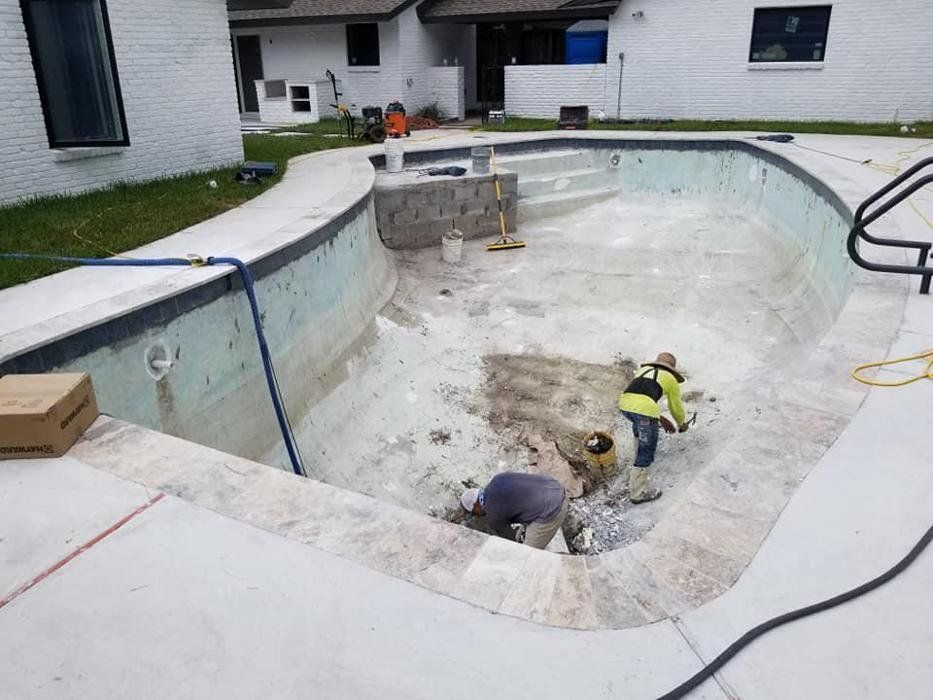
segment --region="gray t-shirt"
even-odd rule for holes
[[[483,491],[488,526],[498,534],[511,539],[511,524],[518,523],[526,525],[535,522],[547,522],[556,517],[562,505],[566,491],[559,481],[547,475],[505,472],[494,476]]]

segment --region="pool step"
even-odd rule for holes
[[[555,174],[592,167],[594,154],[590,151],[578,150],[559,150],[547,152],[537,152],[511,156],[497,157],[497,166],[519,174],[519,180],[540,175]]]
[[[606,186],[611,186],[618,178],[618,172],[602,168],[589,167],[582,169],[529,177],[519,176],[518,188],[520,200],[527,198],[543,195],[582,190],[590,190]]]
[[[519,200],[518,215],[519,223],[565,214],[573,210],[601,202],[612,198],[618,194],[619,188],[615,186],[604,186],[596,188],[581,189],[540,195]]]

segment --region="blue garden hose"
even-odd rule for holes
[[[249,303],[267,384],[275,413],[292,468],[296,475],[307,476],[282,399],[281,393],[263,329],[252,276],[247,265],[237,258],[227,257],[156,258],[148,259],[124,258],[107,258],[103,259],[19,253],[0,253],[0,259],[29,260],[44,260],[79,265],[110,267],[208,266],[213,265],[230,265],[236,267],[240,275]]]

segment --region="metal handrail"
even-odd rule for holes
[[[859,205],[854,216],[854,223],[847,240],[848,253],[854,262],[865,269],[874,271],[921,275],[920,294],[928,294],[933,276],[933,268],[927,266],[933,242],[890,239],[873,236],[866,231],[866,226],[874,222],[916,191],[933,182],[933,175],[926,175],[914,181],[908,186],[872,209],[866,217],[866,210],[906,181],[928,166],[933,165],[933,156],[920,161],[871,195]],[[858,251],[857,239],[862,239],[874,245],[917,249],[919,253],[917,266],[897,265],[871,262],[863,258]]]

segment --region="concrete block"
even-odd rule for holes
[[[404,248],[422,248],[440,244],[440,240],[443,234],[447,230],[442,221],[432,221],[430,222],[420,222],[412,224],[406,227],[404,235],[405,241]]]
[[[392,223],[396,225],[404,225],[413,223],[419,219],[418,211],[414,209],[404,209],[395,212],[391,215]]]
[[[445,185],[440,191],[440,195],[439,200],[441,203],[451,201],[454,199],[454,191],[449,187]]]
[[[416,219],[418,221],[434,221],[441,218],[441,209],[439,205],[430,205],[418,207]]]
[[[497,212],[496,204],[487,200],[477,199],[462,203],[462,213],[467,215],[478,216],[485,216]]]
[[[402,196],[403,198],[401,206],[403,208],[416,208],[425,204],[430,203],[427,192],[414,188],[407,188],[402,191]]]
[[[468,201],[477,198],[477,186],[471,183],[472,184],[459,184],[453,188],[453,201]]]
[[[375,189],[375,205],[377,212],[381,210],[395,211],[404,207],[406,203],[406,192],[398,189]]]
[[[472,232],[481,226],[481,224],[475,215],[465,215],[454,218],[454,226],[466,235],[468,232]]]
[[[444,203],[440,207],[440,214],[442,218],[452,218],[460,216],[466,212],[468,204],[464,202],[454,201]]]

